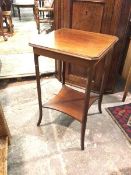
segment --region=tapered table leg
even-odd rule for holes
[[[18,5],[17,7],[19,19],[20,21],[21,19],[20,7]]]
[[[93,64],[92,66],[90,66],[88,73],[87,83],[85,93],[84,108],[83,112],[83,116],[81,130],[81,150],[84,150],[84,146],[85,134],[86,126],[88,111],[89,107],[89,103],[90,97],[91,87],[93,75],[93,70],[92,72],[93,68]]]
[[[34,54],[35,69],[36,73],[37,88],[38,97],[39,109],[39,117],[37,125],[38,127],[40,125],[42,118],[42,102],[41,91],[40,80],[39,65],[38,59],[38,55]]]
[[[111,62],[112,54],[112,50],[108,53],[111,55],[107,55],[105,58],[104,63],[104,72],[102,78],[101,86],[100,89],[100,93],[98,103],[98,108],[100,113],[102,113],[101,105],[102,103],[103,96],[105,89],[106,85],[109,72],[109,70]]]
[[[65,67],[66,65],[64,61],[62,63],[62,73],[61,71],[62,76],[61,74],[62,80],[62,85],[65,85]]]

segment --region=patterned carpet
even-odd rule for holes
[[[117,106],[107,108],[107,110],[111,116],[117,124],[127,137],[130,142],[131,142],[131,103],[128,104]]]

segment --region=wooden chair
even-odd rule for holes
[[[130,67],[128,75],[125,86],[124,91],[123,97],[122,100],[124,102],[126,98],[128,91],[130,83],[131,77],[131,67]]]
[[[7,32],[11,34],[12,36],[14,31],[14,26],[12,20],[12,18],[11,11],[2,11],[3,23],[5,23],[5,27],[7,30]]]
[[[8,148],[8,144],[10,144],[10,139],[11,137],[10,132],[5,118],[2,108],[1,104],[0,107],[0,175],[7,175],[7,162]]]
[[[14,30],[13,31],[13,26],[11,12],[11,1],[9,0],[2,0],[0,3],[0,29],[3,37],[5,41],[7,41],[7,37],[6,39],[4,32],[4,30],[5,28],[7,32],[11,34],[13,34]],[[4,24],[4,28],[3,26]]]
[[[53,6],[54,0],[52,0],[49,4],[49,0],[48,1],[46,0],[34,0],[35,6],[35,12],[34,14],[38,32],[39,35],[41,31],[40,28],[41,26],[40,25],[41,23],[46,24],[50,25],[49,26],[49,27],[46,28],[48,29],[45,29],[46,32],[51,31],[54,29],[54,10]]]
[[[5,42],[6,40],[7,42],[7,39],[4,33],[3,25],[3,21],[2,10],[0,6],[0,28],[1,34],[3,37]]]

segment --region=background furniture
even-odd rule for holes
[[[32,8],[33,10],[33,15],[34,13],[34,0],[15,0],[12,4],[13,14],[15,18],[15,9],[14,8],[16,7],[18,11],[19,20],[21,20],[21,17],[20,8]]]
[[[71,29],[61,29],[50,33],[46,35],[35,38],[31,41],[29,45],[33,47],[35,65],[36,73],[37,87],[39,107],[39,119],[37,125],[39,126],[41,122],[42,118],[42,102],[40,82],[39,67],[38,58],[40,55],[45,56],[56,59],[61,60],[63,65],[63,68],[61,72],[62,78],[62,88],[58,94],[50,101],[43,105],[43,107],[57,110],[67,114],[77,120],[81,123],[81,149],[84,150],[84,141],[86,125],[88,110],[91,105],[98,99],[98,109],[101,114],[101,106],[104,88],[106,81],[109,65],[110,65],[111,57],[107,57],[108,53],[112,52],[114,46],[117,41],[117,37],[97,33],[87,32],[79,30]],[[72,86],[72,88],[65,85],[65,63],[71,63],[74,65],[79,65],[87,70],[88,77],[86,80],[86,86],[85,93],[75,90]],[[102,78],[100,91],[98,95],[92,95],[90,94],[92,82],[94,68],[98,62],[102,61],[104,62],[104,70]],[[78,42],[78,44],[75,43]]]
[[[53,6],[54,0],[50,1],[46,0],[34,0],[35,2],[35,19],[37,27],[38,33],[39,35],[41,30],[40,28],[41,28],[40,24],[42,23],[46,25],[48,24],[50,26],[46,28],[49,28],[45,31],[47,32],[52,31],[54,28],[54,10]]]
[[[127,34],[127,39],[125,47],[126,48],[125,55],[125,60],[122,73],[122,77],[126,80],[129,72],[129,70],[131,66],[131,17],[130,19],[129,28],[128,32],[129,31]]]
[[[4,28],[8,30],[6,31],[12,35],[14,31],[14,26],[12,20],[12,16],[11,11],[2,11],[3,22],[5,25],[5,27]]]
[[[11,14],[11,1],[9,0],[3,0],[1,1],[0,2],[0,28],[2,35],[3,36],[5,41],[7,41],[7,38],[5,36],[4,31],[7,30],[5,31],[11,34],[13,34],[13,26]]]
[[[3,37],[5,42],[6,40],[7,42],[7,39],[4,33],[3,25],[3,21],[2,10],[0,6],[0,28],[1,34]]]
[[[126,57],[122,73],[122,77],[126,80],[125,89],[124,87],[124,92],[122,100],[124,102],[126,98],[129,88],[129,85],[131,85],[131,19],[130,17],[129,31],[127,37],[126,48],[125,57]]]
[[[130,38],[128,46],[129,46],[128,49],[125,61],[123,69],[122,74],[123,79],[126,80],[129,72],[129,70],[131,66],[131,38]]]
[[[9,129],[7,124],[6,121],[3,111],[1,104],[0,106],[0,175],[7,175],[7,164],[8,148],[8,143],[10,143],[10,138],[11,138]]]
[[[1,0],[2,4],[2,11],[11,11],[12,1],[13,0]]]
[[[129,88],[130,83],[131,85],[130,81],[131,83],[131,65],[129,71],[127,78],[124,90],[124,92],[122,100],[124,102],[125,101]]]
[[[112,93],[114,91],[116,82],[118,75],[118,73],[121,74],[125,58],[125,54],[126,47],[125,45],[129,28],[129,22],[131,14],[131,0],[96,0],[98,1],[92,0],[55,0],[54,3],[55,25],[56,29],[65,27],[70,28],[80,29],[82,30],[96,32],[109,34],[119,36],[119,41],[116,46],[112,55],[112,61],[109,72],[107,85],[104,92]],[[67,63],[66,66],[66,73],[65,80],[67,83],[74,84],[80,86],[85,86],[86,70],[83,68]],[[94,82],[91,88],[95,91],[99,91],[103,72],[103,63],[101,62],[96,66],[94,76]],[[61,62],[57,60],[56,65],[57,78],[61,81],[60,73],[62,66]]]

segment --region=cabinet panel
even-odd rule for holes
[[[102,17],[103,19],[104,5],[106,4],[102,3],[87,2],[83,2],[77,1],[73,3],[73,7],[72,12],[73,10],[72,17],[72,28],[83,30],[91,31],[95,32],[99,32],[101,31]]]
[[[114,0],[110,0],[110,3],[105,0],[93,1],[95,0],[83,0],[85,1],[79,0],[72,0],[68,5],[68,13],[70,9],[68,22],[70,28],[73,28],[81,30],[96,32],[100,32],[105,33],[107,32],[104,32],[106,27],[109,29],[110,25],[110,22],[106,22],[111,18],[112,14],[113,13],[108,13],[109,11],[112,12],[112,9]],[[67,63],[66,66],[66,74],[65,78],[66,82],[75,84],[81,86],[85,86],[85,79],[87,76],[87,70],[78,66]],[[100,62],[96,67],[94,78],[93,90],[95,91],[99,91],[100,86],[102,78],[103,72],[103,62]]]

